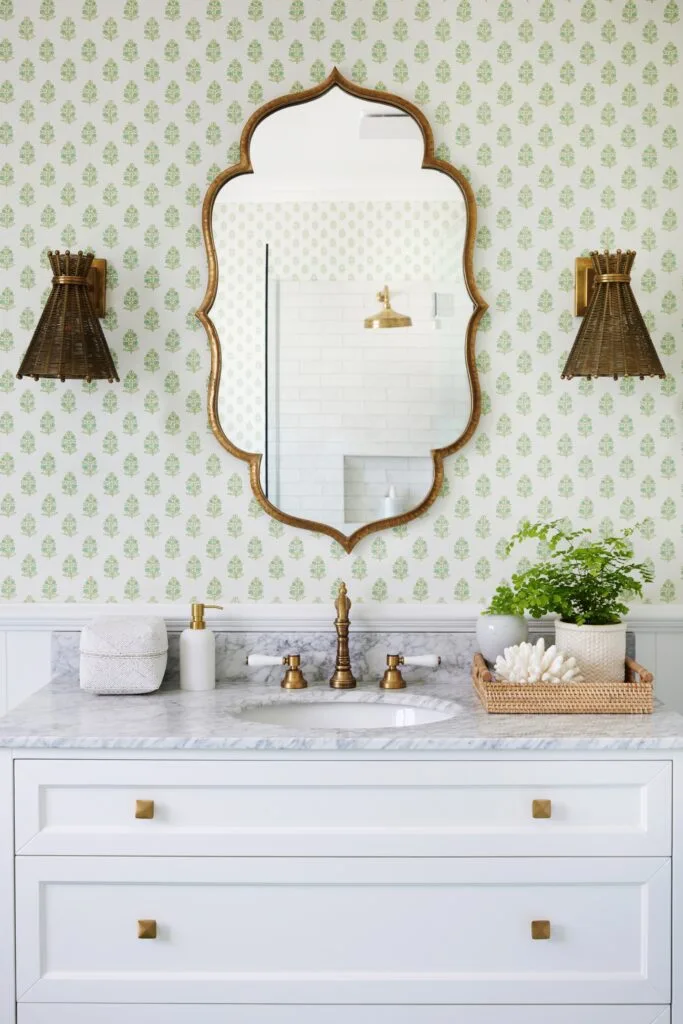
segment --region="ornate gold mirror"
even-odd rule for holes
[[[331,535],[349,552],[367,534],[415,519],[433,503],[443,484],[443,460],[470,440],[480,416],[480,393],[475,364],[475,333],[486,306],[477,289],[471,267],[477,212],[471,186],[456,168],[435,156],[432,132],[423,114],[406,99],[353,85],[335,69],[320,86],[276,99],[253,114],[242,132],[239,163],[223,171],[209,187],[202,212],[210,278],[198,316],[208,332],[212,356],[208,414],[215,435],[226,450],[249,464],[252,490],[267,513],[286,524]]]

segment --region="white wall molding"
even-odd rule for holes
[[[28,603],[0,605],[0,631],[78,631],[96,615],[158,615],[164,618],[170,631],[179,630],[189,624],[189,606],[177,604],[49,604]],[[428,605],[400,604],[372,605],[353,602],[351,613],[352,626],[374,632],[472,632],[482,607],[474,604],[432,604]],[[227,605],[222,612],[207,611],[207,619],[213,629],[232,632],[286,631],[303,632],[332,629],[335,614],[332,600],[326,604],[269,604],[257,605],[239,604]],[[635,605],[627,619],[628,627],[636,630],[678,633],[683,631],[683,605]],[[531,632],[548,629],[548,620],[530,622]]]

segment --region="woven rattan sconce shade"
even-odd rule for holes
[[[665,377],[665,373],[633,294],[630,283],[630,274],[636,252],[617,250],[615,254],[591,252],[595,277],[594,289],[584,318],[562,374],[562,378],[570,379],[575,376],[592,377],[641,377],[652,376]]]
[[[20,366],[17,377],[29,376],[34,378],[83,379],[89,382],[96,379],[106,379],[111,383],[119,380],[110,352],[99,321],[93,310],[89,295],[87,276],[93,260],[93,254],[72,254],[68,251],[62,254],[57,251],[47,253],[53,273],[52,289],[34,334]]]

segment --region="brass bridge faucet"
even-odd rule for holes
[[[341,582],[337,599],[334,604],[336,611],[335,627],[337,634],[337,649],[335,670],[330,680],[330,687],[335,688],[356,688],[356,680],[351,670],[348,642],[349,626],[349,613],[351,606],[351,602],[347,595],[346,583]]]

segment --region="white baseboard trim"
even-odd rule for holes
[[[60,604],[12,604],[0,605],[0,631],[78,631],[96,615],[155,615],[163,617],[171,631],[180,630],[189,624],[189,607],[177,604],[109,604],[89,605],[72,603]],[[353,603],[351,613],[352,627],[374,632],[472,632],[481,610],[480,606],[472,604],[447,605],[443,604],[418,605],[410,604],[373,605]],[[213,629],[230,632],[266,632],[270,631],[309,632],[332,630],[335,614],[331,600],[328,604],[281,604],[257,605],[237,604],[227,605],[222,612],[207,611],[207,621]],[[643,605],[633,607],[627,619],[628,628],[640,631],[675,633],[683,632],[683,605]],[[550,619],[530,622],[531,632],[547,631]]]

